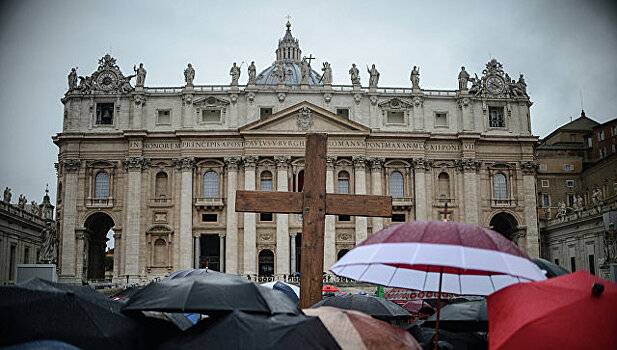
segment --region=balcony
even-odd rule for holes
[[[171,198],[163,197],[158,197],[160,198],[155,198],[150,200],[150,204],[149,202],[150,207],[169,207],[173,205],[172,200]]]
[[[497,199],[493,198],[491,201],[491,206],[494,207],[514,207],[517,205],[515,199]]]
[[[208,198],[202,197],[200,198],[195,198],[194,203],[197,208],[204,209],[223,209],[225,204],[223,198],[217,197],[212,197]]]
[[[112,197],[108,197],[106,198],[87,198],[86,203],[86,207],[89,208],[109,208],[113,207],[113,199]]]
[[[413,201],[412,197],[393,197],[392,200],[392,204],[394,209],[407,209],[413,206]]]

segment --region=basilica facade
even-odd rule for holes
[[[63,131],[52,138],[59,148],[57,216],[59,223],[60,279],[70,282],[102,279],[105,273],[101,257],[113,232],[113,279],[119,282],[142,281],[165,275],[174,270],[202,266],[228,273],[250,275],[288,275],[298,271],[302,257],[299,250],[302,235],[302,215],[235,212],[235,190],[302,191],[306,132],[326,132],[329,137],[326,186],[328,192],[387,195],[393,198],[392,218],[327,216],[325,226],[324,271],[357,243],[388,225],[415,220],[449,219],[492,227],[514,241],[532,256],[538,256],[539,246],[536,200],[534,145],[538,140],[530,133],[530,102],[523,77],[513,81],[496,59],[488,62],[480,77],[472,77],[462,68],[458,75],[453,71],[453,90],[433,90],[422,87],[419,67],[412,67],[409,87],[380,87],[377,67],[367,70],[368,86],[362,84],[360,73],[355,64],[349,70],[351,84],[337,85],[332,80],[332,67],[325,61],[314,71],[312,57],[303,56],[298,39],[293,36],[289,22],[272,65],[258,74],[254,63],[249,64],[245,81],[241,67],[234,63],[230,71],[230,85],[195,85],[196,70],[190,65],[184,70],[185,82],[179,87],[151,87],[146,84],[146,67],[134,67],[135,75],[125,76],[110,55],[103,56],[95,73],[79,78],[75,69],[69,75],[69,89],[62,100],[64,107]]]

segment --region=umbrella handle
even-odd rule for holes
[[[439,280],[439,288],[437,302],[436,318],[435,329],[435,335],[433,339],[434,345],[434,350],[438,350],[439,348],[438,344],[439,340],[439,324],[440,318],[441,298],[442,280],[443,272],[443,268],[440,269]]]

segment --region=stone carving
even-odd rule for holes
[[[367,160],[368,159],[364,156],[362,155],[352,156],[352,160],[355,168],[364,168],[366,164]]]
[[[248,156],[244,156],[242,159],[243,164],[245,169],[251,168],[255,168],[258,158],[257,156],[249,155]]]
[[[305,56],[300,63],[301,77],[301,84],[308,84],[309,80],[310,70],[310,64],[307,59]]]
[[[508,97],[508,96],[528,99],[526,88],[527,86],[521,73],[518,81],[513,80],[503,69],[503,65],[495,59],[491,59],[486,65],[486,68],[482,70],[483,78],[478,78],[477,74],[474,74],[474,78],[467,79],[472,82],[472,86],[469,90],[469,93],[476,96],[481,95],[485,95],[501,97]]]
[[[567,210],[566,206],[564,202],[559,202],[557,211],[556,218],[559,219],[565,220],[566,216]]]
[[[51,222],[47,222],[46,228],[41,232],[42,239],[43,239],[39,257],[39,263],[52,264],[57,262],[57,242],[56,231]]]
[[[519,79],[516,83],[513,79],[509,83],[510,93],[515,97],[528,97],[526,90],[527,84],[526,84],[522,73],[519,75]]]
[[[299,129],[304,130],[308,130],[312,127],[313,123],[313,117],[311,111],[308,107],[303,107],[298,113],[297,118],[297,122],[296,122]]]
[[[30,211],[33,215],[40,216],[40,211],[37,203],[35,202],[37,201],[31,201],[30,206]]]
[[[248,92],[247,95],[247,99],[250,103],[254,102],[254,101],[256,94],[253,92]]]
[[[455,161],[455,165],[462,171],[477,171],[481,168],[482,162],[474,159],[472,158],[462,158],[464,159],[457,160]]]
[[[332,94],[328,92],[329,93],[324,93],[324,100],[327,104],[328,103],[330,102],[332,98]]]
[[[598,213],[601,213],[601,208],[603,204],[603,194],[601,189],[597,187],[593,190],[591,199],[592,199],[593,206],[597,209]]]
[[[241,162],[241,158],[237,156],[227,156],[229,157],[224,157],[224,162],[226,166],[229,170],[237,170]]]
[[[145,105],[146,100],[144,96],[141,94],[137,94],[133,96],[133,100],[135,104],[137,107],[141,107],[144,105]]]
[[[147,72],[143,65],[143,63],[140,63],[138,69],[135,65],[133,68],[135,73],[136,79],[136,87],[142,87],[144,86]]]
[[[21,193],[18,199],[18,207],[21,209],[25,209],[25,204],[26,206],[27,201],[26,197],[22,194]]]
[[[525,161],[520,164],[522,170],[524,174],[529,175],[533,175],[536,173],[539,166],[536,162],[530,161]]]
[[[463,109],[464,108],[468,107],[470,103],[470,98],[468,97],[464,97],[457,100],[459,108]]]
[[[415,96],[414,98],[413,96],[412,102],[415,107],[421,107],[423,104],[423,98],[419,96]]]
[[[604,231],[603,242],[604,254],[604,258],[603,265],[613,264],[617,262],[617,231],[615,228],[611,228]]]
[[[466,91],[467,89],[467,84],[470,78],[470,76],[467,71],[466,71],[464,66],[462,66],[458,76],[459,90],[462,91]]]
[[[584,203],[583,198],[579,195],[574,198],[573,208],[576,214],[577,213],[580,217],[584,209]]]
[[[240,67],[236,65],[236,62],[234,62],[230,70],[231,81],[231,85],[233,86],[237,86],[241,73]]]
[[[377,88],[378,83],[380,75],[380,74],[373,63],[372,66],[369,70],[368,66],[367,65],[367,69],[369,76],[369,88]]]
[[[64,170],[68,172],[73,172],[78,171],[81,165],[81,161],[77,159],[67,159],[62,162],[63,167],[63,171]]]
[[[377,105],[378,101],[378,97],[375,95],[371,95],[369,98],[370,101],[372,105]]]
[[[142,157],[128,157],[122,162],[125,169],[125,170],[129,171],[133,170],[137,170],[141,171],[142,170],[146,167],[150,165],[150,160],[146,158]]]
[[[360,80],[359,71],[355,63],[353,63],[351,68],[350,68],[349,72],[351,79],[352,85],[356,86],[360,86]]]
[[[326,164],[327,168],[328,168],[332,169],[334,166],[336,162],[337,158],[336,156],[326,156]]]
[[[68,76],[68,90],[71,91],[77,88],[77,83],[78,79],[76,71],[77,69],[77,67],[73,68],[72,67],[71,71]]]
[[[410,79],[412,84],[412,88],[415,90],[419,90],[420,89],[419,85],[420,79],[419,67],[415,66],[413,66],[413,68],[410,74]]]
[[[177,169],[182,170],[192,170],[195,166],[195,159],[192,157],[186,157],[182,158],[177,158],[172,161],[173,164]]]
[[[287,168],[289,165],[291,161],[291,157],[289,156],[275,156],[274,158],[277,168]]]
[[[420,170],[428,170],[432,167],[433,161],[429,159],[425,158],[416,158],[412,160],[412,165],[415,169]]]
[[[186,94],[184,95],[183,95],[182,99],[185,105],[188,105],[192,104],[193,98],[194,97],[190,94]]]
[[[184,71],[185,82],[187,87],[192,87],[193,85],[193,81],[195,77],[195,71],[191,64],[190,62],[187,67]]]
[[[6,187],[4,191],[3,200],[3,202],[9,204],[11,201],[12,194],[11,193],[11,189],[7,187]]]
[[[371,169],[374,170],[381,170],[385,161],[385,158],[383,157],[374,157],[369,159],[371,164]]]
[[[255,67],[254,61],[252,61],[248,68],[248,84],[251,85],[252,85],[256,84],[256,65]]]
[[[360,103],[362,98],[362,94],[358,93],[355,93],[353,97],[354,97],[354,100],[356,104],[359,104]]]
[[[90,76],[78,76],[79,83],[72,91],[84,94],[95,93],[126,93],[130,92],[134,89],[130,84],[130,79],[137,75],[124,76],[117,65],[115,59],[108,54],[107,54],[99,60],[99,66],[95,72]],[[69,88],[71,85],[71,74],[69,74]]]
[[[273,237],[274,236],[270,233],[263,233],[259,235],[260,241],[262,241],[267,242],[272,241]]]
[[[481,85],[481,81],[478,77],[477,74],[474,74],[474,78],[469,78],[468,81],[470,81],[472,84],[471,88],[469,89],[469,93],[475,95],[476,95],[480,94],[482,89]]]
[[[342,233],[338,233],[337,236],[337,240],[340,241],[350,241],[352,239],[352,235],[350,233],[344,232]]]
[[[321,82],[322,81],[324,85],[331,85],[332,83],[332,70],[330,65],[328,62],[324,62],[321,71],[322,69],[323,74],[321,78]]]
[[[282,92],[279,92],[277,95],[277,97],[280,103],[284,102],[284,101],[286,97],[286,93]]]
[[[286,71],[283,63],[279,61],[275,64],[275,68],[274,69],[273,74],[277,79],[279,84],[284,84],[286,79]]]

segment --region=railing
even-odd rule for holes
[[[264,283],[271,282],[280,281],[292,284],[299,285],[300,283],[300,277],[298,276],[283,275],[265,276],[254,275],[242,275],[246,278],[257,283]],[[326,284],[341,283],[354,283],[358,281],[351,279],[328,274],[323,277],[322,283]]]
[[[516,206],[516,200],[514,199],[492,199],[491,201],[491,205],[494,207],[512,207]]]
[[[160,197],[162,198],[155,198],[150,200],[150,206],[168,206],[172,205],[172,199],[170,198],[164,198]]]
[[[31,212],[25,209],[21,209],[16,205],[2,201],[0,201],[0,209],[9,213],[13,215],[38,224],[44,227],[45,223],[42,217]]]
[[[408,207],[413,206],[413,198],[411,197],[393,197],[392,200],[392,205],[395,207]]]
[[[86,207],[105,208],[113,207],[113,198],[109,197],[107,198],[88,198],[86,201]]]
[[[159,94],[163,94],[178,93],[182,92],[183,88],[175,87],[146,87],[148,88],[144,88],[144,92],[148,93]]]
[[[223,207],[224,205],[224,199],[219,197],[215,197],[209,198],[202,197],[200,198],[195,198],[194,202],[196,207]]]

